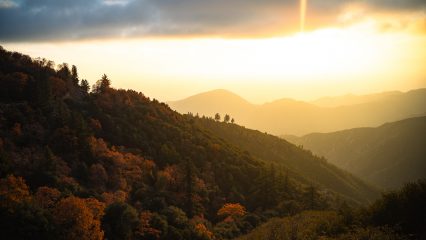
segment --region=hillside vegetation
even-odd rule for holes
[[[256,157],[268,163],[273,163],[286,169],[291,176],[300,181],[307,183],[314,183],[339,193],[360,202],[367,202],[377,197],[377,191],[357,178],[327,162],[327,160],[313,155],[310,151],[304,150],[286,141],[275,136],[248,129],[235,124],[221,122],[206,118],[197,118],[196,116],[195,121],[203,128]]]
[[[315,133],[306,135],[302,137],[288,136],[283,137],[296,145],[303,145],[304,148],[312,150],[316,155],[323,156],[337,166],[346,170],[367,181],[387,189],[395,189],[401,187],[404,183],[426,177],[426,160],[425,162],[426,150],[425,146],[426,140],[426,117],[417,117],[396,122],[388,123],[376,128],[358,128],[336,132],[328,133]]]
[[[43,59],[32,59],[28,56],[0,49],[0,226],[3,239],[229,239],[246,233],[270,217],[292,215],[304,210],[330,209],[347,199],[353,204],[368,201],[376,192],[361,182],[325,162],[316,163],[318,159],[288,143],[284,143],[286,157],[293,162],[299,161],[305,165],[292,164],[281,166],[280,161],[257,156],[223,139],[217,134],[200,126],[196,119],[178,114],[166,105],[139,92],[112,88],[110,79],[104,74],[90,90],[88,81],[79,78],[77,68],[63,63],[56,67],[53,62]],[[324,184],[315,184],[315,170],[322,174],[341,175],[342,178],[322,176]],[[325,166],[328,170],[321,170]]]
[[[352,209],[344,205],[337,211],[306,211],[290,217],[280,218],[273,218],[266,223],[258,227],[250,233],[237,239],[240,240],[263,240],[261,239],[280,240],[315,239],[334,240],[357,240],[361,239],[372,240],[397,240],[424,239],[426,236],[426,232],[424,227],[426,223],[426,209],[424,203],[426,196],[426,182],[424,180],[405,185],[403,189],[385,194],[373,204],[363,209]]]

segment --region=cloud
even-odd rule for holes
[[[425,10],[426,8],[426,1],[422,0],[371,0],[371,2],[374,6],[378,7],[382,7],[399,10],[417,10],[421,9]]]
[[[48,41],[82,39],[151,36],[171,36],[194,35],[227,36],[261,35],[281,33],[298,30],[298,0],[154,0],[75,0],[71,1],[59,0],[0,0],[0,41]],[[312,25],[316,27],[332,23],[336,19],[342,6],[351,3],[364,2],[378,9],[401,10],[407,11],[414,10],[426,10],[426,0],[369,0],[365,1],[355,0],[310,0],[309,5],[309,11],[317,17]]]
[[[0,8],[13,8],[18,6],[17,3],[14,2],[10,0],[0,0]]]

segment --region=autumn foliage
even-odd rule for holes
[[[238,203],[226,203],[223,207],[219,209],[217,214],[220,216],[222,216],[226,217],[225,221],[232,221],[239,217],[241,217],[245,215],[246,214],[246,210],[245,207]]]
[[[101,229],[100,217],[101,215],[96,205],[92,203],[91,207],[93,207],[93,210],[89,207],[85,200],[71,196],[73,197],[64,198],[58,203],[53,211],[53,216],[54,222],[58,227],[58,235],[60,239],[69,239],[98,240],[103,239],[104,233]]]
[[[5,208],[11,211],[20,204],[26,202],[30,201],[30,196],[29,189],[22,177],[17,177],[10,175],[3,179],[0,180],[0,207]]]
[[[207,239],[213,239],[214,236],[212,232],[202,223],[199,223],[195,225],[195,230],[197,234],[201,237],[203,237]]]

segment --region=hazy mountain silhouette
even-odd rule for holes
[[[386,99],[387,97],[400,95],[404,93],[397,91],[388,91],[390,92],[374,93],[375,94],[359,95],[349,94],[341,96],[331,97],[323,97],[310,102],[311,103],[321,107],[334,107],[350,105],[361,104]]]
[[[212,90],[213,91],[206,92],[191,96],[182,100],[176,101],[168,102],[169,106],[174,109],[183,114],[190,113],[203,115],[208,116],[213,116],[217,113],[223,114],[230,113],[235,117],[241,119],[247,119],[251,117],[256,106],[236,94],[226,90],[222,89]]]
[[[306,102],[298,101],[290,99],[282,99],[260,105],[252,104],[237,95],[225,90],[216,90],[199,94],[182,100],[168,103],[172,108],[182,113],[192,112],[207,116],[212,116],[216,113],[225,114],[229,114],[235,119],[237,123],[248,127],[278,135],[286,134],[301,135],[316,132],[328,132],[342,130],[357,127],[375,127],[389,121],[396,121],[426,113],[426,89],[417,89],[405,93],[391,92],[362,96],[348,97],[353,100],[346,100],[339,98],[318,100],[316,104],[329,105],[334,101],[333,105],[341,105],[338,107],[325,107]],[[351,105],[344,105],[350,103],[358,103]]]
[[[302,145],[306,148],[312,150],[315,154],[326,157],[330,162],[355,174],[373,183],[385,188],[396,188],[401,186],[406,182],[426,177],[426,150],[425,146],[426,140],[426,117],[417,117],[391,123],[388,123],[376,128],[359,128],[330,133],[313,133],[302,137],[286,136],[284,138],[289,141],[298,145]]]

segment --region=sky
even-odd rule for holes
[[[219,88],[233,91],[253,102],[258,103],[286,97],[304,100],[310,100],[324,96],[344,95],[348,93],[361,94],[394,90],[406,91],[412,89],[426,87],[426,1],[420,0],[210,0],[0,0],[0,43],[5,49],[52,60],[59,64],[64,62],[76,65],[80,76],[93,84],[104,72],[110,77],[114,87],[135,89],[151,97],[164,101],[180,99],[200,92]]]

